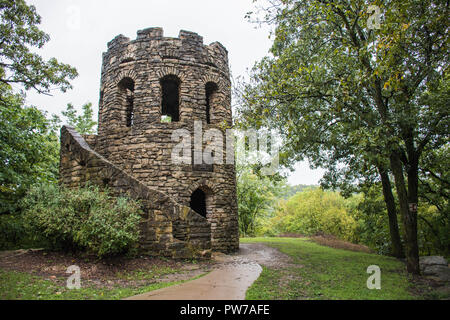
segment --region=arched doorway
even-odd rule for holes
[[[200,187],[193,192],[190,198],[190,208],[202,216],[206,218],[209,213],[211,213],[212,209],[212,192],[206,187]]]

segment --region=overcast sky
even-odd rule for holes
[[[116,36],[122,34],[135,40],[137,30],[149,27],[163,27],[165,36],[176,37],[181,29],[195,32],[202,36],[206,45],[217,40],[228,49],[231,72],[234,78],[246,74],[246,70],[252,67],[254,63],[266,55],[271,44],[268,28],[254,25],[243,19],[246,13],[255,9],[251,0],[114,0],[27,0],[28,4],[33,4],[42,18],[41,28],[50,35],[51,39],[39,53],[46,58],[55,57],[60,61],[74,66],[80,74],[72,83],[73,89],[63,94],[55,90],[50,97],[28,92],[26,102],[50,113],[60,114],[69,102],[74,104],[77,109],[81,109],[81,105],[87,102],[92,102],[97,114],[98,106],[102,52],[106,51],[106,44]],[[307,163],[299,163],[289,178],[290,184],[317,184],[323,173],[323,170],[310,170]]]

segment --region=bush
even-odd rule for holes
[[[25,230],[23,225],[20,220],[18,220],[15,216],[9,215],[0,215],[0,250],[4,250],[13,249],[16,244],[23,238],[25,234]]]
[[[54,249],[71,250],[85,250],[100,257],[127,252],[134,247],[139,238],[139,224],[141,211],[139,202],[122,197],[116,198],[111,196],[108,190],[101,190],[97,187],[92,186],[76,189],[68,189],[51,184],[34,186],[22,201],[23,213],[23,220],[29,233],[37,237],[42,236],[46,238]]]
[[[41,248],[48,247],[46,240],[41,237],[30,237],[24,224],[23,219],[19,212],[14,214],[8,214],[0,215],[0,250],[16,250],[20,249]]]

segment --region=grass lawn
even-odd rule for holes
[[[241,239],[241,243],[263,243],[279,250],[292,258],[292,263],[280,269],[273,269],[264,267],[260,277],[247,291],[246,298],[252,300],[271,300],[322,299],[367,299],[371,300],[384,299],[390,300],[421,299],[426,297],[416,295],[412,284],[407,275],[404,264],[394,258],[372,254],[331,248],[317,244],[306,238],[247,238]],[[371,265],[378,265],[381,270],[381,290],[369,290],[366,285],[369,275],[366,268]],[[441,298],[439,297],[427,297],[431,298]]]
[[[99,288],[82,282],[82,288],[71,290],[63,286],[57,284],[50,280],[43,279],[42,277],[34,276],[27,273],[11,271],[5,271],[0,269],[0,300],[116,300],[140,294],[147,292],[193,280],[204,275],[201,275],[188,280],[169,282],[160,282],[142,286],[121,286],[117,285],[111,288]],[[137,280],[154,278],[156,274],[160,275],[165,272],[150,270],[148,273],[142,272],[132,274],[120,275],[127,279],[133,279]]]

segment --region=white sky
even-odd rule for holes
[[[27,93],[27,103],[38,107],[50,113],[60,114],[68,103],[73,103],[76,108],[80,110],[83,103],[92,102],[97,114],[98,107],[102,51],[106,51],[106,44],[116,36],[122,34],[135,40],[137,30],[149,27],[163,27],[165,36],[177,37],[181,29],[195,32],[202,36],[206,45],[219,40],[229,51],[230,67],[234,78],[246,74],[246,70],[251,68],[253,64],[267,54],[271,44],[268,27],[259,27],[248,22],[244,17],[247,12],[255,9],[252,0],[130,0],[27,0],[27,4],[33,4],[42,18],[41,29],[48,33],[51,39],[39,53],[46,58],[55,57],[61,62],[67,63],[76,68],[80,74],[72,83],[74,89],[64,93],[52,92],[52,97],[37,94],[31,91]],[[290,184],[317,184],[323,174],[323,170],[311,170],[306,162],[296,165],[296,170],[289,178]]]

